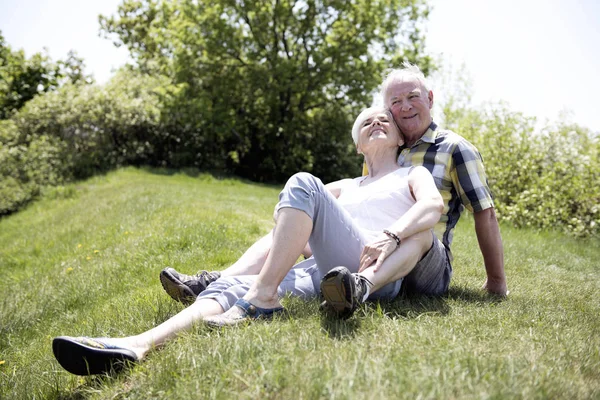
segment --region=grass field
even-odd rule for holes
[[[401,298],[391,303],[369,304],[345,322],[324,318],[319,312],[317,301],[307,302],[289,298],[283,300],[290,313],[272,322],[219,331],[200,326],[150,355],[145,361],[118,376],[78,377],[63,371],[52,355],[51,339],[57,335],[122,336],[141,332],[167,319],[183,307],[164,294],[157,275],[167,265],[191,274],[199,269],[225,269],[256,239],[270,230],[272,211],[277,199],[278,188],[201,175],[132,169],[124,169],[77,184],[52,190],[22,212],[0,220],[0,399],[162,398],[325,399],[414,399],[447,398],[600,399],[600,243],[596,240],[577,240],[560,235],[502,228],[510,296],[502,302],[479,291],[485,275],[470,217],[463,218],[456,231],[454,245],[454,277],[449,294],[442,298]]]

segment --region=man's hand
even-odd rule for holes
[[[374,272],[376,272],[382,264],[385,259],[398,247],[396,241],[384,234],[383,234],[373,242],[366,245],[363,250],[360,257],[359,272],[361,272],[375,263]]]
[[[486,290],[491,294],[497,295],[505,297],[509,294],[506,281],[501,279],[494,279],[488,277],[482,288],[482,289]]]

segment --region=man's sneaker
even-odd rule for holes
[[[199,294],[206,289],[208,285],[216,280],[221,276],[220,272],[199,271],[196,275],[187,275],[179,273],[174,269],[169,267],[164,269],[160,273],[160,281],[165,291],[175,300],[186,304],[190,304],[194,302]]]
[[[349,318],[353,313],[360,303],[362,303],[372,284],[368,279],[359,274],[350,272],[346,267],[341,266],[332,269],[322,278],[320,286],[321,293],[325,300],[322,308],[331,310],[337,314],[340,318]]]

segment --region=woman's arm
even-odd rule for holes
[[[444,209],[444,204],[443,199],[435,184],[432,176],[428,170],[421,166],[417,166],[411,171],[408,178],[408,182],[411,193],[416,202],[402,217],[387,229],[397,235],[401,240],[425,230],[432,229],[439,220]]]
[[[388,229],[391,233],[396,235],[401,241],[417,233],[433,228],[440,218],[444,208],[443,199],[436,186],[432,176],[426,168],[419,166],[414,168],[410,173],[408,179],[409,188],[416,202],[404,215],[391,225]],[[375,271],[379,268],[385,259],[397,248],[396,240],[383,233],[375,240],[375,241],[365,246],[361,255],[360,261],[359,272],[368,267],[376,260]]]

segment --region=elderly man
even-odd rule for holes
[[[405,137],[405,143],[397,160],[400,166],[423,165],[431,172],[438,188],[444,199],[445,206],[443,215],[435,229],[436,233],[441,239],[451,260],[450,245],[452,241],[454,229],[464,207],[474,213],[475,229],[486,270],[487,277],[484,287],[489,292],[503,296],[507,294],[507,285],[504,270],[502,241],[490,191],[485,174],[481,156],[475,147],[459,135],[451,131],[439,129],[432,119],[431,114],[434,97],[422,72],[416,66],[406,63],[402,69],[392,71],[384,81],[382,87],[382,93],[385,104],[390,109],[396,123]]]
[[[435,228],[436,237],[427,253],[416,251],[410,246],[410,239],[403,231],[394,231],[392,236],[366,246],[362,254],[359,272],[352,274],[344,268],[335,268],[323,277],[321,289],[326,305],[343,317],[350,316],[358,304],[366,299],[362,276],[368,268],[381,267],[377,260],[385,258],[386,268],[392,263],[396,271],[393,279],[404,278],[402,290],[433,295],[446,293],[450,280],[452,255],[450,249],[454,229],[464,207],[474,213],[475,228],[486,269],[487,277],[484,288],[491,293],[502,295],[508,294],[503,262],[503,248],[490,190],[488,186],[481,157],[477,149],[462,137],[451,131],[439,129],[432,119],[433,94],[422,72],[415,65],[405,64],[402,69],[393,70],[382,83],[382,94],[385,105],[391,112],[405,139],[397,163],[402,167],[423,166],[430,171],[444,201],[444,211]],[[224,276],[240,274],[258,274],[258,278],[244,298],[250,304],[260,308],[273,308],[279,305],[276,289],[286,271],[266,271],[262,268],[270,251],[270,235],[250,248],[238,262],[223,272]],[[166,291],[176,300],[191,301],[207,286],[218,277],[218,273],[203,272],[194,276],[182,275],[170,267],[161,272],[161,281]],[[224,324],[249,317],[244,310],[233,307],[217,319]],[[382,256],[390,240],[397,240],[398,244],[409,244],[404,246],[399,245],[393,257]]]

